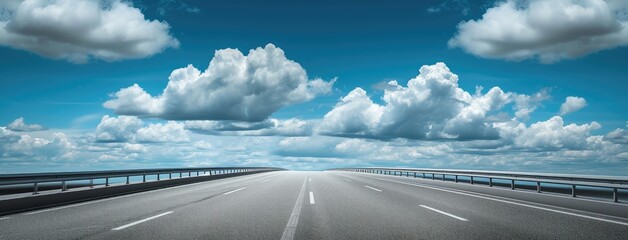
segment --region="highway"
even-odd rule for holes
[[[625,239],[628,234],[628,204],[534,193],[530,191],[515,191],[464,184],[402,177],[338,171],[312,172],[278,171],[228,178],[162,189],[4,216],[0,216],[0,239],[272,239]]]

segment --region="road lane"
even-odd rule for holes
[[[614,203],[605,198],[604,200],[580,197],[574,198],[566,194],[538,193],[536,191],[519,189],[513,191],[508,187],[490,187],[487,185],[463,183],[455,183],[451,181],[434,180],[418,178],[413,178],[413,176],[406,177],[378,174],[347,172],[343,173],[347,173],[366,176],[373,178],[379,178],[416,184],[423,184],[438,187],[444,187],[459,190],[469,191],[475,193],[487,194],[491,196],[502,197],[536,203],[567,208],[570,209],[592,212],[628,219],[628,211],[625,209],[628,204],[624,203]]]
[[[87,237],[108,231],[112,228],[140,219],[158,214],[179,207],[188,205],[189,203],[212,197],[245,185],[256,183],[263,179],[283,174],[283,172],[270,172],[222,179],[144,192],[71,205],[49,211],[28,215],[28,213],[12,215],[11,221],[4,221],[0,226],[0,231],[5,239],[74,239]]]
[[[235,193],[227,195],[222,194],[199,201],[191,202],[184,206],[172,209],[173,213],[163,218],[120,231],[111,231],[92,236],[85,239],[280,239],[285,228],[306,176],[299,172],[287,172],[275,177],[272,181],[263,183],[258,181]]]
[[[359,184],[366,184],[385,190],[390,197],[388,205],[403,204],[409,207],[423,205],[429,206],[459,216],[463,216],[470,220],[460,227],[452,228],[444,219],[430,218],[435,222],[440,222],[436,228],[447,229],[447,233],[457,233],[457,238],[480,238],[488,236],[500,238],[562,239],[566,238],[577,239],[587,236],[593,239],[620,239],[623,235],[628,234],[628,229],[625,225],[595,220],[549,211],[464,195],[457,194],[450,192],[380,180],[365,174],[343,173],[336,173],[338,178],[350,178]],[[571,211],[578,214],[582,212],[565,209],[561,211]],[[622,219],[623,224],[628,222]]]
[[[291,230],[293,239],[436,239],[521,239],[621,239],[628,234],[628,226],[559,213],[555,211],[564,211],[607,219],[607,216],[548,206],[536,208],[474,196],[469,193],[462,194],[452,191],[413,185],[412,181],[399,181],[403,178],[344,172],[274,172],[218,180],[130,195],[28,215],[22,214],[3,217],[0,227],[1,239],[283,239]],[[617,222],[628,223],[627,219],[616,218]]]

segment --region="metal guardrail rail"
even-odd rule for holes
[[[94,180],[105,179],[105,187],[109,187],[111,178],[126,178],[125,184],[130,184],[130,178],[142,176],[142,182],[146,182],[146,176],[156,176],[158,182],[160,180],[172,179],[173,174],[178,174],[179,178],[188,177],[200,176],[202,171],[203,175],[207,174],[212,175],[248,172],[274,171],[285,170],[281,168],[259,167],[215,167],[211,168],[179,168],[157,169],[144,169],[122,170],[100,171],[64,172],[38,173],[4,174],[0,176],[0,186],[16,185],[33,184],[33,195],[38,194],[38,188],[40,183],[46,183],[61,182],[61,191],[68,191],[67,182],[71,181],[90,180],[89,186],[94,187]],[[167,178],[160,177],[167,174]]]
[[[628,190],[628,177],[614,176],[585,175],[519,172],[493,171],[458,170],[446,169],[412,168],[380,168],[369,167],[365,168],[335,168],[330,170],[350,171],[357,172],[391,175],[395,175],[410,177],[430,178],[433,180],[440,180],[445,181],[448,177],[455,182],[459,183],[459,177],[466,177],[470,179],[468,183],[473,184],[478,178],[488,180],[489,187],[493,187],[494,179],[510,181],[510,189],[516,190],[515,181],[523,182],[536,183],[536,192],[541,193],[541,183],[566,185],[571,187],[571,196],[576,197],[576,190],[578,186],[605,188],[612,190],[613,194],[613,201],[618,203],[618,189]]]

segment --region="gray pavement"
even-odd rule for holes
[[[0,239],[386,239],[620,239],[628,237],[628,205],[585,199],[573,199],[565,197],[521,191],[514,191],[420,179],[347,172],[303,172],[286,171],[249,175],[174,187],[0,217]]]

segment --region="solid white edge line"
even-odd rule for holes
[[[309,193],[310,199],[310,204],[315,204],[315,202],[313,192],[310,191]]]
[[[110,230],[116,231],[124,229],[141,223],[155,219],[169,214],[173,212],[174,211],[170,211],[168,212],[167,212],[157,215],[147,218],[134,222],[118,227],[112,229]]]
[[[295,233],[299,218],[301,209],[302,208],[303,196],[305,192],[307,180],[307,175],[306,178],[303,183],[299,195],[297,199],[290,217],[282,235],[281,240],[293,240],[294,238]]]
[[[353,180],[347,179],[345,178],[346,181],[351,181]]]
[[[247,187],[243,187],[238,189],[237,189],[224,193],[223,194],[223,195],[227,195],[244,189]]]
[[[390,182],[425,188],[457,194],[479,198],[489,200],[505,203],[526,207],[542,210],[558,213],[595,220],[611,223],[628,226],[628,222],[624,222],[607,219],[596,217],[575,213],[568,212],[544,207],[536,206],[528,204],[515,202],[511,201],[484,196],[462,192],[446,189],[415,184],[408,183],[389,180],[380,178],[372,177],[372,178]]]
[[[382,192],[382,190],[376,188],[366,185],[364,185],[364,187],[380,192]]]
[[[12,218],[10,217],[0,217],[0,220],[6,220]]]
[[[153,190],[146,191],[127,194],[113,197],[109,197],[85,202],[66,205],[58,207],[50,208],[31,212],[21,213],[24,215],[30,215],[42,213],[74,207],[113,200],[129,197],[152,193],[181,188],[188,187],[205,184],[209,182],[209,181],[205,182],[201,182],[170,187]],[[268,172],[264,173],[260,173],[260,175],[250,175],[244,180],[248,180],[252,178],[260,177],[261,174],[266,174],[271,175],[277,173],[282,173],[280,172]],[[213,181],[228,180],[235,180],[232,178],[224,178],[222,179],[217,179]]]
[[[428,207],[430,206],[420,205],[422,207],[430,210],[447,216],[463,221],[468,221],[467,219],[451,214],[434,208]]]

